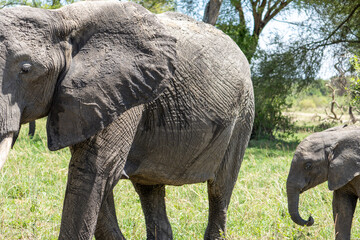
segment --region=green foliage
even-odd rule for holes
[[[316,108],[316,105],[314,101],[312,100],[314,99],[304,99],[300,101],[299,104],[300,108],[305,110],[312,109]]]
[[[332,46],[332,48],[337,48],[338,51],[342,53],[346,53],[350,52],[358,55],[360,47],[360,32],[359,28],[360,16],[360,8],[359,1],[349,0],[295,0],[296,5],[294,6],[303,11],[307,11],[309,17],[308,21],[312,23],[310,31],[318,33],[316,39],[308,39],[312,41],[307,41],[312,48],[328,46]]]
[[[312,82],[309,86],[303,88],[300,92],[296,90],[296,86],[291,95],[290,93],[287,98],[292,104],[291,110],[294,111],[306,112],[309,111],[313,112],[314,111],[320,112],[322,113],[326,107],[328,107],[331,100],[329,88],[325,85],[329,82],[328,81],[317,79]]]
[[[349,89],[352,101],[352,105],[355,106],[359,107],[360,105],[360,65],[358,57],[356,55],[352,58],[351,59],[351,63],[355,71],[355,72],[354,76],[350,79],[351,84]]]
[[[273,136],[275,131],[282,131],[286,133],[291,133],[292,129],[292,125],[289,117],[284,115],[283,111],[289,108],[292,104],[288,100],[288,96],[293,94],[294,90],[299,91],[313,81],[315,73],[313,68],[308,68],[307,64],[309,56],[296,54],[292,49],[285,49],[282,53],[277,49],[273,52],[258,51],[252,66],[252,77],[255,95],[255,116],[253,136],[262,136],[264,135]]]
[[[78,0],[0,0],[0,9],[6,7],[11,6],[15,6],[22,5],[40,8],[50,9],[54,9],[59,8],[65,5],[70,4],[77,1]]]
[[[323,55],[318,51],[309,52],[302,47],[303,41],[294,41],[287,46],[276,36],[272,42],[272,50],[267,50],[267,52],[257,48],[260,34],[262,30],[271,18],[265,19],[262,13],[268,11],[268,7],[275,2],[265,1],[269,5],[264,5],[262,10],[259,1],[252,5],[247,1],[232,0],[230,1],[224,1],[220,16],[216,26],[230,36],[237,44],[244,53],[249,61],[252,65],[252,77],[254,85],[255,99],[255,109],[256,113],[252,136],[268,136],[273,137],[275,132],[279,130],[291,133],[292,129],[292,125],[289,117],[284,116],[283,112],[291,106],[288,100],[288,96],[292,94],[295,88],[298,92],[316,78],[315,75],[320,66],[318,59]],[[243,16],[250,8],[252,16],[251,21],[258,21],[259,31],[255,31],[251,25],[248,17]],[[284,10],[278,5],[273,8],[277,8],[278,13]],[[291,1],[282,1],[284,5]]]
[[[154,13],[160,13],[168,11],[174,11],[176,6],[175,0],[129,0],[131,1],[141,5],[146,8],[150,11]]]
[[[229,23],[220,23],[216,25],[218,28],[231,37],[234,41],[240,48],[243,52],[247,58],[249,62],[250,62],[255,52],[257,46],[258,40],[256,36],[252,36],[249,31],[249,30],[245,25],[237,23],[231,22],[227,22]]]

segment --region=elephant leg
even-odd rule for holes
[[[138,184],[133,182],[134,187],[140,198],[143,211],[145,216],[147,236],[147,240],[160,240],[173,239],[171,227],[166,213],[165,198],[165,185],[144,185]]]
[[[83,142],[75,145],[71,149],[72,157],[70,161],[68,178],[61,223],[59,239],[77,239],[86,240],[91,239],[94,234],[100,209],[116,184],[122,175],[126,159],[131,147],[141,115],[141,111],[136,111],[132,109],[124,113],[114,122],[94,136]]]
[[[351,230],[352,221],[357,202],[358,197],[347,192],[342,189],[334,190],[333,197],[333,214],[335,225],[335,238],[338,240],[350,240]]]
[[[244,155],[251,133],[251,127],[241,122],[239,122],[235,125],[233,133],[221,164],[216,175],[215,179],[208,181],[209,212],[208,223],[205,233],[204,240],[225,239],[226,229],[226,223],[227,211],[233,189],[235,185]]]
[[[106,199],[103,203],[100,210],[96,227],[95,234],[95,238],[98,240],[125,240],[125,238],[122,234],[120,229],[118,225],[115,208],[113,193],[113,191],[112,190]]]
[[[36,126],[36,122],[35,121],[31,121],[30,123],[29,121],[29,129],[28,136],[31,138],[33,138],[35,133]]]

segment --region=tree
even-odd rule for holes
[[[296,3],[298,8],[308,12],[310,22],[316,22],[316,25],[312,26],[312,30],[318,31],[318,38],[314,41],[309,39],[306,44],[310,48],[317,48],[329,46],[336,47],[334,46],[341,47],[353,53],[357,53],[359,51],[360,43],[360,2],[351,0],[297,0]]]
[[[255,111],[255,120],[253,136],[262,135],[272,135],[275,130],[280,128],[285,129],[289,127],[289,119],[283,116],[282,112],[288,105],[286,98],[291,92],[294,85],[301,86],[311,81],[315,75],[313,69],[305,64],[304,60],[313,57],[302,54],[298,54],[299,51],[290,48],[275,41],[277,46],[276,50],[266,52],[258,49],[259,41],[262,32],[269,22],[281,12],[289,10],[289,4],[294,0],[225,0],[221,1],[217,0],[208,0],[206,6],[203,19],[204,21],[214,25],[226,33],[235,41],[246,56],[252,67],[252,76],[254,87],[256,104]],[[200,3],[196,3],[192,0],[184,0],[183,8],[187,9],[189,14],[200,11],[195,7]],[[306,69],[305,73],[300,72]],[[199,18],[195,13],[195,18]],[[216,24],[214,19],[217,19]],[[300,66],[299,70],[296,69]]]
[[[74,2],[78,0],[31,0],[0,0],[0,9],[6,7],[13,6],[22,5],[40,8],[53,9],[59,8],[64,5],[73,3]]]
[[[356,55],[359,55],[360,43],[360,1],[344,0],[296,0],[297,8],[308,12],[309,22],[317,22],[311,27],[311,31],[317,32],[316,38],[310,39],[303,39],[303,47],[305,51],[314,51],[331,52],[334,60],[334,67],[337,71],[337,76],[333,77],[329,85],[332,90],[332,103],[331,108],[332,118],[336,119],[337,116],[333,110],[335,105],[340,107],[338,108],[344,112],[346,109],[350,117],[351,123],[360,120],[355,117],[355,112],[359,113],[360,100],[359,95],[359,66]],[[345,105],[341,106],[335,101],[340,92],[346,92],[348,98]],[[339,79],[348,82],[348,79],[351,79],[350,84],[341,90],[338,89]]]
[[[241,36],[243,36],[247,39],[245,47],[249,49],[246,53],[248,60],[251,61],[253,55],[258,45],[259,38],[261,33],[267,24],[294,0],[213,0],[208,0],[204,12],[203,21],[217,26],[226,33],[235,38],[234,40],[242,47],[241,43],[245,42],[241,40]],[[183,4],[188,13],[192,14],[199,3],[192,0],[183,0]],[[251,13],[251,19],[247,21],[245,17],[246,13]]]

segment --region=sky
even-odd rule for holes
[[[294,12],[289,15],[285,16],[278,16],[274,19],[268,23],[261,34],[259,44],[260,48],[267,49],[271,43],[271,39],[273,39],[274,33],[278,34],[284,42],[288,42],[294,37],[299,34],[297,27],[289,23],[290,22],[300,23],[307,20],[307,15],[301,14]],[[319,72],[317,77],[322,79],[327,80],[336,75],[337,73],[334,67],[334,60],[332,56],[331,57],[331,52],[326,52],[325,55],[324,60],[322,63],[321,68]]]

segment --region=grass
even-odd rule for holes
[[[314,227],[300,227],[292,222],[287,211],[287,202],[285,184],[293,153],[299,141],[295,138],[284,141],[259,140],[250,142],[231,201],[228,212],[227,239],[334,239],[331,202],[332,196],[325,183],[302,194],[300,200],[300,212],[305,219],[311,213],[315,220]],[[48,151],[46,147],[45,120],[39,120],[37,124],[37,131],[34,139],[30,140],[26,134],[27,130],[25,126],[0,175],[0,239],[57,239],[60,225],[62,206],[66,183],[67,170],[70,154],[67,149],[55,152]],[[206,183],[178,187],[168,186],[166,194],[167,210],[172,227],[175,239],[202,239],[206,227],[208,206]],[[119,224],[125,236],[131,240],[145,239],[145,224],[139,200],[129,181],[120,181],[115,190],[115,199]],[[360,238],[360,219],[357,211],[354,221],[352,238]],[[297,137],[302,139],[307,133],[302,133]]]

